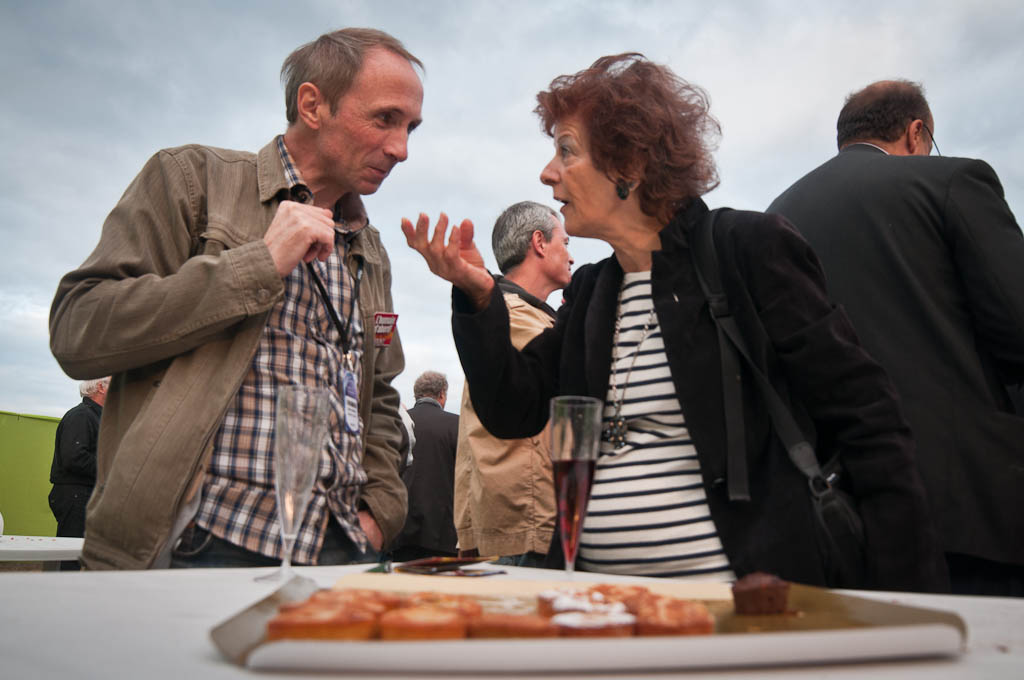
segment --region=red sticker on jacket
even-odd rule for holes
[[[396,328],[398,315],[394,313],[389,313],[377,312],[374,316],[374,325],[375,347],[386,347],[391,344]]]

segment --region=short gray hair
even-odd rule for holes
[[[434,371],[425,371],[415,380],[413,388],[414,394],[414,398],[418,400],[423,397],[437,398],[446,393],[448,389],[448,382],[444,374]]]
[[[560,224],[557,212],[550,207],[531,201],[523,201],[506,208],[496,220],[492,233],[492,249],[501,273],[506,274],[525,260],[534,231],[541,231],[547,243],[552,239],[555,223]]]
[[[289,126],[298,120],[298,107],[297,96],[299,87],[306,81],[316,85],[330,106],[331,113],[335,114],[339,99],[348,91],[361,67],[366,53],[370,48],[379,47],[388,50],[403,57],[412,64],[424,70],[422,62],[409,52],[399,40],[382,31],[368,28],[347,28],[325,34],[293,51],[286,59],[281,70],[281,80],[285,85],[286,115]]]
[[[95,395],[100,391],[101,387],[109,387],[110,378],[109,376],[104,378],[82,381],[79,385],[80,396],[85,397],[91,397]]]

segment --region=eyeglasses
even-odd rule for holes
[[[927,132],[931,141],[931,145],[935,152],[936,156],[942,156],[942,155],[938,148],[933,134],[929,127],[922,120],[922,125]]]

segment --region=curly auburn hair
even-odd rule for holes
[[[544,132],[551,137],[556,123],[569,117],[577,117],[589,133],[589,148],[595,167],[613,179],[613,175],[641,179],[638,189],[641,210],[667,224],[678,209],[717,186],[719,182],[712,152],[721,133],[719,122],[709,114],[709,98],[704,90],[679,78],[668,67],[652,63],[641,53],[624,53],[618,55],[601,57],[588,68],[573,75],[562,75],[552,81],[548,90],[538,93],[535,112],[540,116]]]

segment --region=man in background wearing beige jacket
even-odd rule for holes
[[[454,513],[461,554],[500,555],[503,563],[519,566],[541,566],[552,537],[556,510],[551,463],[548,454],[546,430],[533,437],[513,440],[498,439],[486,431],[473,409],[467,385],[463,392],[456,459]],[[544,302],[551,293],[569,284],[573,260],[568,251],[569,239],[555,211],[538,203],[524,201],[510,206],[497,219],[492,234],[492,249],[503,276],[495,277],[509,311],[511,339],[516,349],[521,348],[554,323],[555,311]]]

